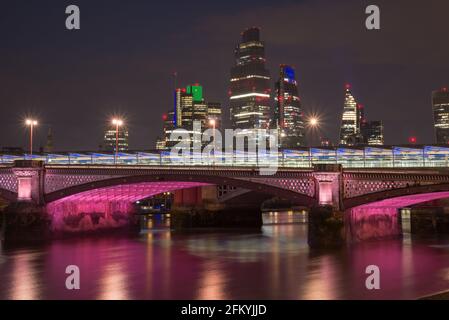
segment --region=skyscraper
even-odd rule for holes
[[[345,87],[345,95],[341,126],[340,131],[340,145],[347,145],[351,146],[356,144],[356,139],[360,126],[358,121],[361,116],[359,111],[357,109],[357,103],[355,99],[350,90],[350,86],[348,83]]]
[[[112,125],[111,126],[106,128],[104,135],[104,145],[105,151],[114,152],[116,152],[116,137],[117,139],[116,131],[116,127]],[[129,148],[128,140],[129,134],[128,129],[125,127],[119,127],[118,134],[118,152],[123,152],[128,150]]]
[[[232,125],[234,129],[241,129],[244,131],[252,131],[252,129],[268,129],[270,126],[270,79],[269,72],[264,65],[266,61],[265,56],[264,43],[260,41],[260,30],[254,27],[246,30],[242,33],[241,43],[238,44],[235,50],[235,64],[231,69],[230,92],[230,113]]]
[[[297,82],[295,78],[295,70],[290,66],[281,64],[279,78],[275,85],[275,99],[274,122],[274,127],[278,129],[279,133],[279,142],[281,148],[292,148],[302,146],[304,145],[304,124],[302,110],[298,90]]]
[[[443,89],[432,91],[432,103],[433,111],[434,125],[436,140],[437,144],[449,144],[449,92],[448,88],[441,88]]]

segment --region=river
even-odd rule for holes
[[[28,247],[9,247],[0,249],[0,299],[413,299],[436,292],[449,289],[449,239],[434,239],[418,240],[406,235],[403,239],[357,243],[339,250],[327,251],[311,251],[307,245],[307,226],[300,213],[278,213],[264,214],[265,226],[259,231],[235,230],[209,230],[190,232],[174,232],[167,227],[169,220],[156,215],[145,220],[147,228],[136,237],[113,237],[83,238],[54,241],[48,244]],[[377,265],[380,269],[380,290],[369,290],[365,288],[366,270],[367,265]],[[66,290],[65,283],[67,275],[65,271],[68,265],[77,265],[80,270],[80,290]]]

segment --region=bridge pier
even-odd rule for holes
[[[12,170],[17,179],[17,200],[9,204],[5,209],[3,213],[2,234],[2,240],[9,242],[22,242],[46,239],[50,236],[50,220],[46,213],[43,197],[43,190],[45,169],[43,161],[27,160],[16,161]]]
[[[344,214],[341,210],[342,204],[342,165],[327,165],[315,165],[313,174],[315,181],[316,190],[315,193],[318,200],[318,205],[310,208],[308,219],[308,243],[311,248],[332,248],[339,247],[345,244],[346,239]]]

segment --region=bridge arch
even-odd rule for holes
[[[253,181],[249,179],[242,179],[223,177],[215,175],[200,175],[178,174],[159,174],[138,175],[100,180],[71,187],[46,194],[44,197],[46,203],[51,203],[62,199],[81,194],[87,194],[95,190],[106,193],[119,186],[146,186],[151,187],[151,183],[161,187],[161,192],[171,191],[180,189],[206,185],[227,185],[279,197],[288,199],[296,204],[303,205],[313,205],[317,202],[315,198],[290,190],[275,186]],[[147,194],[150,196],[155,194]]]
[[[403,207],[433,200],[441,199],[449,197],[449,183],[442,183],[444,184],[439,184],[415,186],[409,186],[402,188],[381,191],[343,200],[344,209],[347,209],[379,203],[383,203],[385,205],[389,203],[399,205],[399,200],[404,204]]]

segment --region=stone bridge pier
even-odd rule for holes
[[[314,248],[333,247],[338,247],[344,244],[346,240],[345,223],[344,215],[342,211],[343,207],[343,178],[341,165],[325,164],[321,165],[315,165],[313,174],[316,184],[316,193],[318,200],[316,205],[310,208],[308,218],[308,240],[309,246]]]
[[[43,161],[24,160],[16,161],[12,171],[17,181],[17,196],[16,201],[12,201],[5,210],[3,215],[2,232],[1,231],[2,239],[15,242],[32,241],[49,237],[50,232],[49,228],[50,220],[46,214],[44,203],[44,187],[45,169]]]

